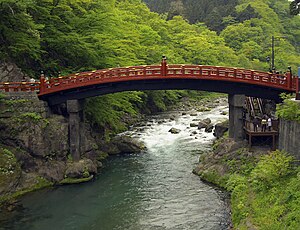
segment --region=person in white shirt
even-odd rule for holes
[[[272,127],[272,120],[270,116],[267,121],[268,131],[271,131]]]

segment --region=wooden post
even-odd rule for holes
[[[297,77],[296,78],[296,100],[300,100],[299,89],[299,82],[300,84],[299,80],[299,76]]]
[[[292,77],[291,72],[287,72],[286,75],[287,85],[288,89],[292,89]]]
[[[299,90],[300,86],[299,84],[300,84],[299,78],[300,76],[300,67],[298,67],[298,76],[296,78],[296,100],[300,100]]]
[[[4,86],[5,92],[9,92],[9,83],[7,82],[3,84],[5,85]]]
[[[167,60],[165,56],[162,57],[161,68],[161,75],[163,76],[167,76]]]
[[[45,92],[46,86],[46,81],[43,73],[42,71],[40,78],[40,85],[39,89],[40,93],[39,91],[40,94],[44,92]]]

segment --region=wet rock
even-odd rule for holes
[[[205,129],[205,132],[209,132],[208,133],[212,132],[212,131],[214,127],[214,125],[210,124],[209,123]]]
[[[215,127],[213,135],[219,139],[219,138],[223,136],[225,132],[229,129],[229,120],[226,120],[226,121],[219,123],[216,124]]]
[[[223,111],[222,110],[221,115],[227,115],[229,113],[227,111]]]
[[[172,128],[167,132],[171,132],[172,134],[176,134],[180,133],[181,130],[179,129],[177,129],[173,127],[174,128]]]
[[[197,116],[197,113],[191,113],[190,116]]]
[[[198,125],[198,129],[207,128],[207,127],[211,122],[212,121],[208,118],[207,118],[205,119],[204,119],[200,121],[199,121]]]
[[[38,166],[37,165],[38,170],[38,174],[48,180],[54,182],[58,182],[64,178],[64,174],[66,167],[65,163],[63,162],[51,160],[48,162],[43,162],[41,161],[37,162]]]
[[[196,110],[199,112],[211,111],[211,109],[207,107],[201,107]]]
[[[133,138],[129,136],[124,136],[119,136],[115,137],[108,143],[102,144],[101,151],[108,153],[110,155],[122,154],[131,153],[139,153],[145,150],[146,147],[145,147],[144,143]]]
[[[195,119],[191,120],[193,121],[201,121],[201,119],[197,118]]]
[[[91,177],[89,176],[97,173],[97,167],[95,163],[89,159],[81,159],[80,161],[76,162],[68,162],[67,165],[65,173],[65,177],[72,178],[84,178]]]
[[[187,113],[186,112],[182,112],[182,115],[187,115]]]
[[[190,127],[198,127],[198,124],[196,123],[190,123]]]

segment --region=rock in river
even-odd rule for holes
[[[181,130],[179,129],[177,129],[173,127],[174,128],[172,128],[167,132],[171,132],[172,134],[176,134],[180,133]]]

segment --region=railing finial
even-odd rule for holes
[[[39,88],[39,93],[41,93],[45,91],[46,87],[46,81],[45,76],[43,71],[41,71],[40,80],[40,88],[39,86],[40,90]]]
[[[161,67],[161,74],[162,76],[166,76],[167,74],[167,59],[165,55],[162,56]]]

